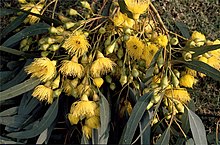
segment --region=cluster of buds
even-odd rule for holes
[[[86,17],[79,14],[77,10],[73,9],[66,10],[70,18],[78,16],[84,20],[75,21],[59,13],[58,17],[64,24],[56,27],[51,26],[49,30],[49,35],[42,37],[38,42],[42,57],[37,59],[24,70],[33,77],[37,77],[42,81],[42,85],[37,86],[33,92],[33,96],[48,103],[52,103],[54,98],[60,96],[62,91],[65,95],[74,97],[76,101],[72,104],[68,118],[72,125],[82,122],[82,130],[86,137],[90,139],[92,132],[92,128],[97,128],[100,126],[99,101],[100,97],[97,93],[107,86],[112,94],[120,90],[128,86],[138,92],[140,96],[150,91],[155,92],[146,109],[149,110],[162,102],[164,110],[164,115],[168,121],[172,115],[181,115],[184,111],[184,107],[190,99],[190,95],[185,88],[187,87],[191,88],[195,82],[194,76],[186,71],[185,73],[181,73],[169,62],[173,59],[169,48],[172,46],[178,46],[179,42],[176,37],[170,39],[168,34],[159,25],[157,19],[147,13],[151,10],[149,8],[150,0],[139,1],[135,0],[125,0],[125,5],[132,14],[130,18],[126,13],[122,13],[118,3],[114,2],[110,10],[110,16],[104,21],[99,20],[107,17],[96,16],[88,1],[81,1],[81,6],[93,17]],[[219,67],[219,49],[198,57],[198,60],[205,62],[206,57],[207,63],[215,67]],[[191,38],[187,44],[191,47],[199,46],[207,44],[207,45],[219,43],[219,41],[209,42],[204,39],[200,33],[194,32]],[[126,99],[122,97],[121,107],[119,107],[120,117],[126,112],[131,113],[132,109],[131,103]],[[57,60],[50,60],[48,55],[51,51],[55,55],[65,56]],[[149,83],[146,72],[153,67],[154,73],[150,76],[153,82]],[[190,61],[192,56],[191,52],[184,52],[183,56],[186,61]],[[214,58],[218,60],[218,64],[208,61],[209,58]],[[159,120],[156,116],[152,124]]]

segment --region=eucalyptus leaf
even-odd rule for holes
[[[6,8],[0,8],[0,17],[6,16],[17,12],[18,11]]]
[[[20,25],[22,24],[25,19],[28,15],[29,14],[23,14],[18,17],[12,22],[1,32],[0,36],[0,40],[4,37],[9,33],[15,29]]]
[[[168,127],[163,133],[159,139],[159,141],[158,139],[155,145],[169,145],[170,135],[170,127]]]
[[[18,106],[14,107],[12,107],[8,109],[1,112],[0,113],[0,117],[9,116],[11,116],[17,114],[18,110]]]
[[[98,129],[99,143],[100,144],[107,144],[109,135],[109,131],[110,119],[110,107],[108,102],[104,95],[99,91],[99,95],[101,96],[100,101],[100,117],[101,125]]]
[[[141,134],[141,144],[145,144],[148,145],[148,144],[150,145],[151,129],[150,123],[153,116],[153,112],[151,110],[151,112],[148,110],[146,110],[139,123],[140,132],[144,132]],[[148,124],[148,126],[145,130],[145,128]]]
[[[190,62],[184,61],[180,61],[186,64],[186,66],[190,68],[199,72],[201,72],[212,78],[217,81],[220,81],[220,71],[218,71],[218,70],[203,62],[195,60],[191,61],[188,61]]]
[[[187,140],[185,144],[186,145],[195,145],[194,140],[191,138]]]
[[[16,129],[20,127],[22,124],[28,117],[26,114],[26,116],[22,115],[15,115],[13,116],[9,116],[1,117],[0,120],[0,124],[1,124],[11,127],[16,128]]]
[[[7,39],[2,45],[2,46],[9,47],[21,40],[27,37],[28,37],[44,33],[48,32],[48,30],[50,26],[48,24],[44,23],[37,23],[35,24],[34,24],[25,28],[19,32]]]
[[[0,89],[1,91],[2,84],[6,83],[6,82],[12,78],[15,72],[13,71],[0,71],[0,82],[1,86]]]
[[[48,132],[48,128],[44,130],[40,135],[37,140],[36,144],[43,144],[47,138]]]
[[[18,114],[22,114],[26,111],[26,107],[28,103],[29,103],[32,98],[33,100],[32,94],[31,93],[33,92],[29,91],[25,93],[24,93],[20,102],[20,104],[18,110]]]
[[[187,48],[184,49],[184,51],[192,51],[195,53],[192,54],[193,58],[194,58],[205,53],[209,51],[215,50],[220,48],[220,44],[215,45],[203,46],[199,47]]]
[[[26,81],[19,84],[4,91],[0,92],[0,101],[2,101],[13,98],[26,92],[31,90],[39,84],[40,84],[40,80],[35,78],[31,78],[27,80]]]
[[[25,80],[26,76],[27,78],[27,74],[24,70],[24,67],[28,65],[32,62],[32,59],[27,59],[26,64],[25,62],[24,66],[20,71],[13,79],[6,83],[2,85],[0,89],[1,91],[7,89],[16,85],[20,83]]]
[[[28,54],[30,53],[25,53],[25,52],[14,49],[8,47],[2,46],[0,46],[0,51],[2,51],[15,55],[22,56],[28,58],[32,58],[36,56],[37,55]]]
[[[120,144],[131,144],[133,137],[137,128],[139,122],[144,114],[145,111],[150,99],[153,95],[153,92],[148,92],[150,93],[147,93],[140,97],[134,107],[127,123],[124,129],[123,128],[123,132],[120,140]]]
[[[16,132],[7,134],[7,136],[14,138],[21,139],[32,138],[38,135],[43,132],[46,128],[50,127],[50,126],[56,118],[57,117],[58,109],[58,99],[56,99],[52,104],[44,115],[42,119],[39,123],[34,126],[33,127],[32,129],[24,131]]]
[[[193,137],[194,141],[196,145],[207,145],[207,141],[205,128],[200,118],[192,111],[188,109],[188,115],[189,119],[190,127]]]
[[[175,24],[178,28],[183,36],[186,38],[190,38],[190,35],[189,30],[187,26],[187,25],[182,22],[176,21]]]
[[[133,19],[133,15],[132,12],[130,12],[127,8],[126,4],[125,4],[124,0],[118,0],[119,5],[120,7],[120,11],[124,14],[126,14],[129,18]]]

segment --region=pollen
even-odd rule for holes
[[[192,88],[195,80],[194,77],[188,74],[183,75],[180,79],[180,85],[185,87]]]
[[[172,98],[177,100],[181,102],[182,103],[186,104],[191,99],[189,94],[186,89],[182,88],[178,89],[169,89],[165,91],[165,97]]]

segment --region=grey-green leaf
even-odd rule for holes
[[[187,140],[185,144],[186,145],[195,145],[194,140],[191,138]]]
[[[122,136],[121,136],[120,140],[120,144],[131,144],[132,142],[133,137],[137,128],[138,124],[142,117],[145,111],[150,99],[153,95],[153,92],[148,92],[150,93],[147,93],[140,97],[134,107],[128,121],[123,130]]]
[[[18,11],[10,9],[4,8],[0,8],[0,17],[12,14],[17,12]]]
[[[220,71],[218,71],[218,70],[203,62],[195,60],[191,61],[188,62],[184,61],[182,62],[185,63],[187,66],[188,67],[199,72],[201,72],[212,78],[217,81],[220,81]]]
[[[188,51],[193,51],[194,53],[193,54],[193,58],[194,58],[205,53],[209,51],[215,50],[220,48],[220,44],[215,45],[203,46],[200,47],[188,48],[184,49],[185,52],[185,50]]]
[[[175,24],[178,28],[183,36],[186,38],[190,38],[189,30],[187,26],[187,25],[181,22],[176,21]]]
[[[3,51],[11,54],[25,57],[30,58],[32,58],[36,56],[36,55],[31,54],[23,52],[24,51],[21,51],[14,49],[8,47],[0,46],[0,51]]]
[[[28,37],[44,33],[48,32],[48,28],[50,27],[48,24],[44,23],[38,23],[34,24],[30,26],[25,28],[19,32],[7,39],[2,45],[6,47],[9,47],[21,40],[27,37]]]
[[[39,84],[40,84],[40,80],[35,78],[31,78],[27,80],[26,81],[19,84],[8,89],[4,91],[0,92],[0,101],[2,101],[10,99],[22,94],[26,92],[31,90]]]
[[[0,117],[6,116],[10,116],[15,115],[18,111],[18,107],[16,106],[17,107],[12,107],[8,109],[1,112],[0,113]]]
[[[46,129],[42,132],[38,138],[37,142],[35,143],[38,144],[43,144],[47,138],[48,130],[48,128]]]
[[[12,22],[1,32],[0,36],[0,40],[4,37],[9,33],[15,29],[20,25],[21,25],[21,24],[25,19],[28,15],[29,14],[23,14],[18,17]]]
[[[60,99],[56,99],[49,108],[45,114],[40,122],[34,126],[33,127],[32,129],[24,131],[18,132],[9,133],[7,136],[14,138],[21,139],[25,139],[34,137],[40,134],[41,133],[51,125],[56,118],[57,117],[58,109],[58,100]]]
[[[156,143],[155,145],[169,145],[170,135],[170,127],[168,127],[163,133],[162,135]]]
[[[110,109],[109,104],[107,100],[103,94],[99,91],[99,95],[101,96],[100,101],[100,118],[101,124],[100,128],[98,128],[99,144],[107,144],[109,135],[110,115]]]
[[[207,145],[207,141],[205,128],[200,118],[192,111],[188,109],[188,115],[189,119],[190,127],[193,137],[194,141],[196,145]]]

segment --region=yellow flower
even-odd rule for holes
[[[84,74],[84,67],[80,64],[78,62],[78,58],[77,60],[76,56],[74,56],[71,61],[67,60],[64,60],[61,62],[62,64],[59,70],[64,76],[71,76],[75,77],[82,78]]]
[[[169,89],[165,91],[165,97],[172,98],[177,100],[181,102],[182,103],[186,104],[190,99],[190,96],[186,89],[182,88],[178,89]]]
[[[194,83],[194,77],[188,74],[183,75],[180,79],[180,85],[186,87],[192,88]]]
[[[168,43],[168,39],[166,35],[158,34],[160,35],[156,37],[154,41],[155,43],[162,47],[166,47]]]
[[[90,70],[92,77],[100,77],[100,76],[105,74],[113,70],[113,66],[117,65],[114,62],[108,58],[104,57],[102,53],[99,50],[97,54],[97,58],[92,64]]]
[[[99,128],[100,126],[100,120],[99,116],[93,116],[85,120],[85,125],[91,128]]]
[[[129,11],[131,11],[133,15],[133,17],[136,21],[139,17],[141,13],[142,14],[148,9],[149,3],[151,1],[147,0],[125,0],[125,3]]]
[[[29,74],[31,74],[31,77],[36,77],[40,79],[41,81],[45,82],[52,79],[56,74],[56,61],[50,61],[47,57],[44,57],[40,58],[35,58],[34,62],[31,63],[31,64],[26,67],[25,66],[25,71]]]
[[[92,134],[92,128],[89,127],[85,125],[82,127],[82,131],[83,133],[88,139],[91,138]]]
[[[158,50],[158,47],[154,44],[150,44],[148,45],[144,48],[143,53],[141,56],[141,58],[145,60],[146,62],[146,67],[150,67],[149,66],[154,56]]]
[[[216,69],[220,71],[220,60],[215,57],[210,57],[209,59],[208,57],[207,64],[208,64]]]
[[[124,14],[119,11],[114,15],[113,19],[114,25],[118,27],[120,26],[125,27],[129,27],[129,28],[133,27],[134,23],[135,23],[133,19],[131,19]]]
[[[93,83],[96,87],[100,88],[104,82],[104,80],[100,77],[96,78],[93,79]]]
[[[79,117],[77,116],[72,115],[74,114],[68,114],[68,118],[71,124],[71,125],[76,124],[79,122]]]
[[[206,40],[205,35],[204,35],[201,33],[197,31],[194,31],[192,34],[191,38],[190,39],[195,42],[197,46],[201,46],[204,45],[204,44]]]
[[[88,116],[92,116],[95,115],[95,109],[99,106],[93,101],[88,101],[82,100],[84,101],[79,101],[72,104],[70,112],[73,116],[78,117],[81,119],[82,119]]]
[[[143,52],[144,47],[144,43],[141,41],[140,40],[140,39],[135,36],[130,36],[129,40],[126,42],[126,47],[128,52],[128,56],[129,55],[134,59],[140,59],[141,56]]]
[[[66,40],[65,41],[63,45],[62,46],[64,49],[68,51],[68,54],[72,55],[76,55],[78,57],[82,56],[82,55],[88,51],[89,44],[84,34],[75,34],[77,35],[72,35]]]
[[[73,95],[75,91],[76,92],[77,92],[76,87],[78,83],[78,78],[76,78],[72,80],[66,79],[64,81],[63,86],[63,90],[66,94],[68,96]],[[77,95],[73,96],[76,97],[76,96]]]
[[[47,101],[50,105],[53,101],[53,90],[50,88],[46,86],[42,85],[38,85],[34,90],[32,94],[32,96],[37,98],[38,100],[43,101]]]
[[[195,77],[197,76],[197,72],[194,70],[187,67],[186,68],[186,74],[188,74]]]

